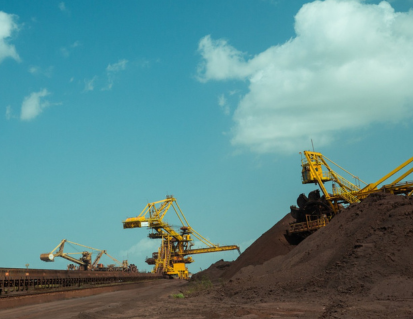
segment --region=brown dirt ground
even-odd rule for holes
[[[180,280],[162,280],[143,283],[139,288],[128,290],[112,292],[88,297],[57,301],[9,309],[0,311],[0,318],[5,319],[69,319],[136,318],[167,319],[190,318],[190,319],[235,318],[313,318],[324,311],[318,304],[302,302],[298,305],[290,302],[275,302],[243,305],[229,300],[224,303],[217,301],[212,295],[207,294],[199,298],[192,298],[178,299],[171,297],[171,295],[187,289],[188,283]]]
[[[231,265],[217,271],[209,269],[222,280],[212,287],[193,292],[183,299],[171,298],[171,294],[188,291],[200,283],[169,280],[147,283],[140,288],[78,299],[55,302],[0,311],[0,318],[46,318],[167,318],[315,318],[413,318],[413,199],[381,193],[370,196],[361,203],[350,207],[333,219],[329,225],[310,236],[293,249],[281,245],[284,229],[278,224],[287,222],[288,216],[264,234]],[[223,266],[221,261],[211,267]]]

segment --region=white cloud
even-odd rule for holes
[[[40,70],[40,68],[36,66],[33,66],[29,68],[29,72],[32,74],[38,74]]]
[[[11,106],[10,105],[6,107],[6,111],[5,116],[7,120],[9,120],[13,117],[12,110]]]
[[[60,50],[61,54],[63,55],[61,56],[68,57],[70,56],[70,52],[69,52],[68,48],[64,47],[61,47]]]
[[[224,114],[229,115],[230,113],[230,108],[228,104],[227,100],[224,94],[220,94],[222,95],[218,96],[218,104],[221,108],[223,110]]]
[[[128,62],[128,60],[124,59],[123,59],[113,64],[109,64],[106,69],[109,72],[117,72],[123,70],[125,70],[126,66],[126,65]]]
[[[228,45],[227,41],[222,39],[213,41],[209,35],[200,40],[198,50],[203,58],[203,62],[198,67],[199,80],[203,82],[210,80],[243,79],[251,74],[247,63],[245,63],[245,54]]]
[[[50,103],[44,99],[42,99],[50,94],[46,89],[40,90],[42,91],[32,93],[28,96],[24,98],[21,109],[20,119],[23,121],[28,121],[32,120],[38,116],[42,112],[44,108],[49,107]]]
[[[107,86],[102,89],[103,90],[110,90],[113,86],[115,73],[117,73],[126,69],[126,66],[128,62],[128,60],[124,59],[122,59],[117,62],[113,64],[109,64],[106,69],[107,79],[108,83]]]
[[[29,73],[30,73],[34,75],[42,75],[50,78],[52,76],[54,68],[55,67],[51,66],[45,69],[43,69],[37,66],[32,66],[28,69]]]
[[[136,65],[141,68],[146,68],[150,67],[153,62],[158,63],[161,61],[158,59],[154,60],[156,61],[151,61],[147,59],[142,59],[139,61],[135,62],[135,66]]]
[[[85,79],[84,82],[85,83],[84,92],[93,91],[94,89],[94,83],[97,78],[97,76],[94,76],[92,79],[88,80]]]
[[[0,10],[0,64],[5,58],[10,57],[20,62],[20,58],[14,46],[8,43],[8,39],[9,39],[15,30],[19,29],[15,21],[16,17],[14,15],[8,14]]]
[[[60,2],[58,6],[61,11],[63,11],[67,10],[64,2]]]
[[[76,47],[80,46],[80,42],[79,41],[75,41],[75,42],[66,47],[62,47],[61,46],[60,51],[62,55],[62,56],[66,58],[70,56],[70,55]]]
[[[145,269],[150,270],[152,269],[152,267],[143,262],[145,261],[147,257],[152,257],[152,252],[157,252],[159,247],[161,243],[161,240],[150,239],[146,237],[142,239],[137,243],[133,245],[127,250],[122,250],[119,255],[124,259],[128,259],[130,263],[134,263],[139,264],[139,269],[141,269],[143,264]]]
[[[59,10],[68,14],[70,14],[70,11],[66,6],[64,2],[60,2],[58,6],[58,8],[61,9]]]
[[[403,13],[395,12],[388,2],[373,5],[354,0],[328,0],[309,3],[303,6],[295,17],[295,27],[296,37],[281,45],[273,46],[252,58],[229,45],[226,40],[214,40],[207,36],[200,40],[199,51],[203,59],[198,70],[199,80],[203,82],[214,80],[246,80],[249,84],[249,91],[240,101],[233,117],[235,124],[232,130],[232,143],[259,153],[276,152],[295,152],[308,147],[311,138],[320,146],[330,143],[341,133],[367,126],[372,123],[397,122],[412,115],[413,105],[413,57],[413,10]]]

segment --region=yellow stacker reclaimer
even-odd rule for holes
[[[202,236],[191,227],[181,210],[176,200],[173,196],[167,196],[166,199],[147,204],[140,214],[136,217],[128,218],[123,222],[123,228],[138,228],[147,227],[152,230],[148,237],[152,239],[161,239],[161,245],[157,252],[153,253],[152,257],[146,259],[147,264],[154,265],[152,273],[159,273],[171,278],[188,279],[189,273],[186,264],[191,263],[194,261],[190,255],[233,250],[241,251],[237,245],[221,246],[212,243]],[[178,232],[170,225],[163,221],[166,214],[172,206],[182,225]],[[204,248],[192,249],[193,245],[193,236],[207,246]]]
[[[302,172],[302,184],[315,184],[319,186],[320,190],[311,191],[307,197],[305,194],[300,194],[297,200],[297,206],[291,206],[291,215],[296,221],[290,225],[287,233],[294,236],[305,237],[320,228],[326,226],[332,218],[350,204],[357,203],[364,199],[372,193],[383,192],[395,194],[403,194],[410,197],[413,193],[413,181],[404,181],[413,171],[413,167],[402,174],[389,184],[381,185],[391,177],[402,170],[413,162],[413,157],[406,161],[386,175],[375,182],[369,184],[364,182],[359,178],[344,169],[320,153],[308,151],[304,151],[301,162]],[[354,183],[352,183],[332,169],[331,165],[333,165],[354,179]],[[326,183],[332,182],[331,192],[327,192]]]

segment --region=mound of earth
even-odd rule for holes
[[[222,274],[233,262],[225,261],[222,259],[211,265],[208,269],[203,270],[191,276],[191,281],[203,281],[201,280],[208,279],[212,281],[210,282],[218,282],[220,277]]]
[[[279,255],[259,265],[251,265],[243,268],[234,274],[229,282],[214,291],[220,299],[226,297],[242,300],[270,300],[274,298],[287,298],[287,296],[303,301],[309,295],[325,300],[334,296],[365,298],[369,300],[405,300],[413,298],[413,198],[382,193],[369,195],[362,203],[351,206],[332,220],[328,226],[321,229],[306,239],[286,255]],[[261,242],[258,252],[263,252],[273,250],[272,241],[266,240]],[[227,271],[233,267],[234,263]]]
[[[286,231],[290,223],[294,221],[290,214],[287,215],[261,236],[238,257],[221,275],[222,280],[228,280],[243,268],[249,266],[254,266],[259,265],[277,256],[285,255],[291,251],[296,246],[290,244],[285,237]]]

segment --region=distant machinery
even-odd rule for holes
[[[70,261],[78,265],[70,264],[68,266],[68,270],[80,270],[78,269],[87,270],[115,271],[124,271],[137,272],[137,267],[133,264],[129,265],[127,260],[124,260],[122,263],[117,260],[106,252],[106,250],[101,250],[80,244],[69,241],[67,239],[63,239],[50,253],[41,254],[40,257],[41,260],[47,262],[54,262],[55,257],[60,257]],[[85,248],[93,250],[98,252],[98,255],[92,263],[92,252],[88,251],[85,251],[77,253],[65,253],[64,251],[65,243],[69,243]],[[105,266],[103,264],[99,264],[99,261],[104,254],[110,258],[116,263]],[[80,254],[82,255],[78,260],[70,255]]]
[[[297,201],[297,206],[291,206],[291,215],[297,222],[290,224],[288,234],[293,234],[303,237],[307,236],[318,229],[327,225],[334,216],[350,204],[357,203],[364,199],[372,193],[383,192],[395,194],[403,194],[410,197],[413,193],[413,181],[402,181],[413,172],[413,168],[411,168],[390,183],[377,188],[381,184],[413,162],[413,157],[404,162],[389,173],[375,182],[368,184],[364,182],[359,178],[344,169],[318,152],[304,151],[301,165],[302,167],[302,184],[315,184],[319,186],[320,190],[315,190],[309,193],[308,197],[304,194],[299,195]],[[344,178],[331,168],[332,164],[355,180],[353,183]],[[325,183],[332,181],[332,191],[328,193]]]
[[[239,247],[235,245],[225,246],[220,246],[212,243],[202,236],[191,227],[173,196],[167,196],[166,199],[147,204],[141,213],[136,217],[126,219],[123,223],[123,228],[133,228],[150,227],[152,230],[148,237],[152,239],[161,239],[161,245],[157,252],[153,253],[152,258],[147,258],[146,262],[150,265],[154,265],[152,273],[160,273],[172,278],[188,279],[189,275],[186,265],[195,261],[188,255],[216,252],[222,251],[237,250],[240,252]],[[182,225],[179,232],[175,231],[172,226],[162,220],[165,215],[172,206]],[[192,235],[208,247],[193,249],[193,242]]]

